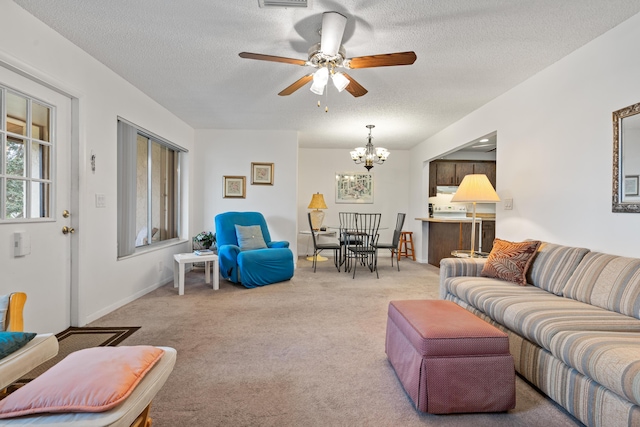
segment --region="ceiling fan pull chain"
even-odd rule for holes
[[[329,112],[328,111],[328,102],[329,86],[327,85],[325,89],[326,102],[325,107],[325,113]]]

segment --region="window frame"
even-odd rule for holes
[[[0,83],[0,149],[3,153],[0,157],[0,224],[21,223],[32,223],[53,222],[57,220],[56,209],[57,179],[57,140],[56,123],[57,111],[55,106],[41,99]],[[7,92],[27,99],[27,116],[25,121],[26,135],[22,135],[11,132],[7,129]],[[7,216],[7,202],[6,185],[7,179],[17,179],[25,183],[24,201],[24,211],[25,217],[19,218],[11,218]],[[25,144],[24,151],[24,174],[21,178],[7,173],[7,145],[10,137],[23,140]],[[48,161],[49,179],[33,178],[31,159],[33,143],[49,147]],[[33,106],[34,102],[49,109],[49,142],[33,137]],[[31,217],[33,194],[32,185],[35,183],[48,185],[48,195],[47,216]]]
[[[119,247],[118,253],[118,259],[123,259],[180,241],[181,237],[181,226],[184,207],[182,203],[182,181],[181,166],[184,154],[188,153],[188,150],[119,116],[116,123],[122,123],[134,129],[136,133],[136,142],[133,144],[137,146],[137,137],[141,136],[147,139],[147,189],[146,193],[147,211],[147,238],[148,243],[140,246],[133,246],[133,250],[128,253],[122,253]],[[151,205],[152,203],[152,193],[153,189],[151,184],[153,171],[152,164],[152,150],[148,149],[155,143],[174,152],[177,157],[176,162],[174,181],[175,195],[175,217],[176,237],[155,241],[151,240],[151,231],[153,214]],[[118,246],[120,247],[121,229],[122,226],[119,214],[118,219]],[[120,210],[122,205],[121,194],[118,194],[118,210]],[[119,181],[121,178],[121,166],[119,163],[117,175]],[[121,147],[120,135],[118,132],[118,151]],[[130,233],[128,239],[132,238],[136,240],[137,235],[135,232],[132,236]],[[135,205],[133,205],[133,220],[135,226]],[[120,155],[118,155],[118,161],[120,164]],[[136,161],[136,176],[137,174],[137,159]],[[138,186],[135,182],[133,186]]]

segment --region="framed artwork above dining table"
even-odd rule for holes
[[[345,204],[373,204],[374,188],[373,173],[349,172],[336,172],[335,202]]]

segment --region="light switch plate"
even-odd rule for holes
[[[513,208],[513,199],[509,198],[508,199],[504,199],[504,209],[507,210],[512,210]]]
[[[100,194],[96,193],[95,196],[95,200],[96,208],[105,208],[106,206],[106,198],[105,194]]]

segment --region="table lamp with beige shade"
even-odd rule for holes
[[[311,203],[308,205],[308,209],[314,209],[310,212],[312,225],[313,230],[320,230],[325,214],[321,209],[327,209],[327,206],[324,200],[323,194],[317,193],[312,195]]]
[[[500,201],[499,197],[485,174],[471,174],[465,176],[450,202],[472,202],[473,206],[471,236],[471,244],[470,257],[474,257],[475,253],[476,208],[476,203],[495,203]]]
[[[321,229],[325,214],[321,209],[326,209],[328,208],[324,200],[323,194],[317,193],[312,195],[311,203],[308,205],[308,209],[313,209],[310,213],[312,226],[313,230],[317,231]],[[319,262],[326,261],[328,258],[318,255],[316,261]],[[307,257],[307,260],[312,261],[314,257]]]

